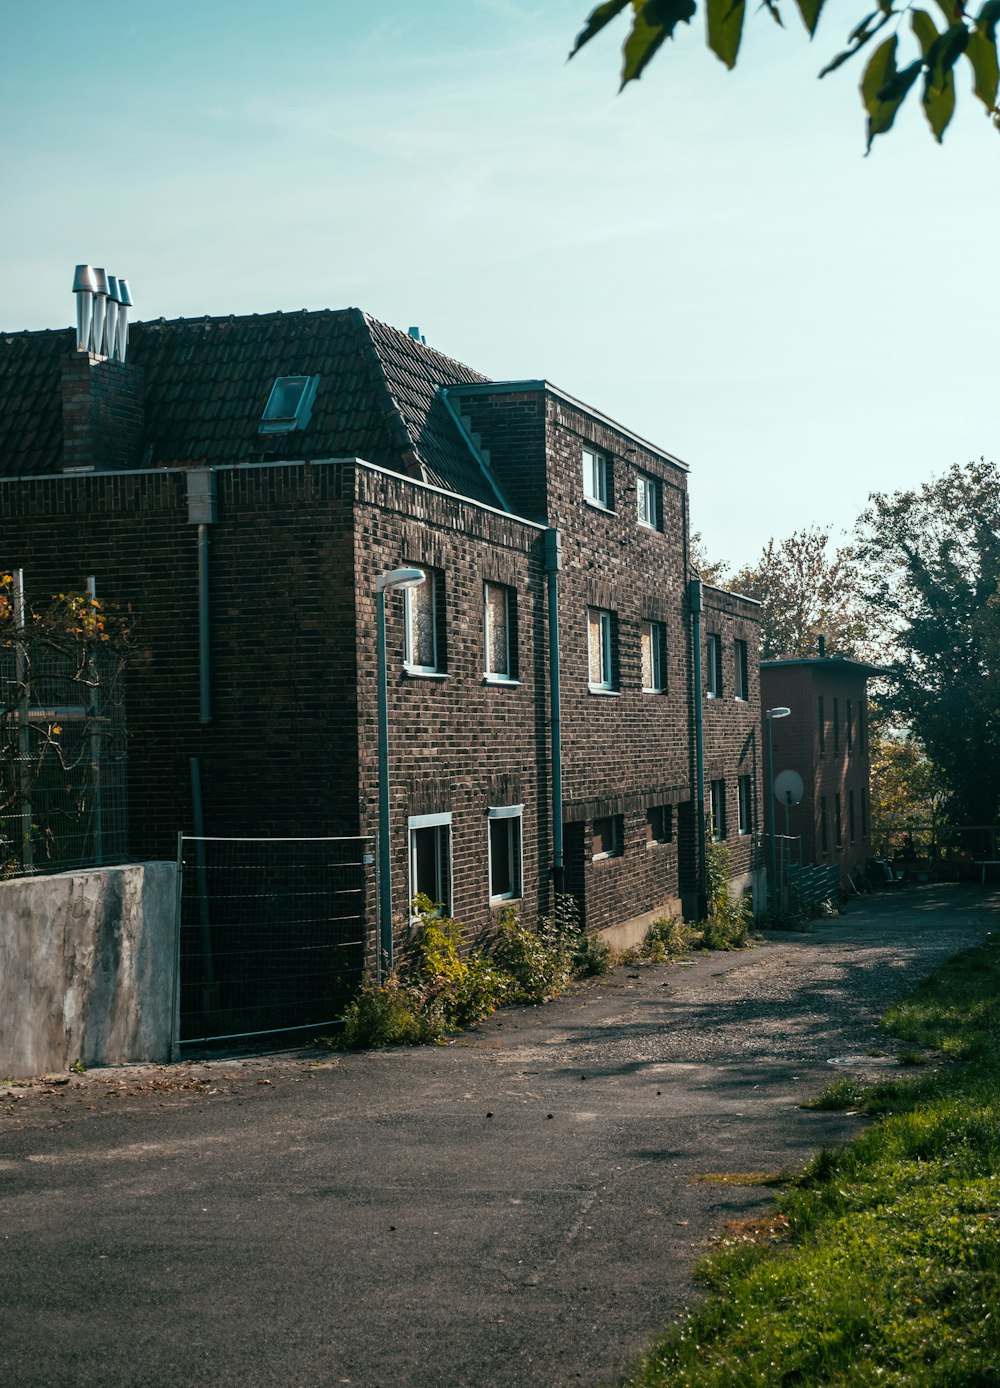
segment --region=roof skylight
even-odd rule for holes
[[[304,429],[308,425],[319,380],[318,376],[289,376],[276,378],[260,421],[258,432],[264,434],[288,432]]]

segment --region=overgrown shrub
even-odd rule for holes
[[[712,839],[710,822],[707,836],[708,918],[700,924],[703,946],[708,949],[731,950],[745,948],[750,942],[751,910],[746,898],[732,899],[729,888],[730,861],[728,848],[722,841]]]
[[[700,932],[674,916],[660,918],[652,923],[639,952],[640,957],[653,962],[664,962],[688,952],[700,942]]]
[[[423,997],[415,994],[401,982],[398,974],[393,970],[381,985],[368,980],[343,1013],[342,1043],[348,1049],[373,1049],[382,1047],[423,1044],[439,1039],[444,1029],[440,1017],[426,1012]]]

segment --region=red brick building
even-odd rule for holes
[[[69,330],[0,336],[0,566],[24,569],[29,590],[45,594],[96,579],[100,597],[133,607],[138,639],[127,688],[131,846],[137,856],[173,856],[176,831],[193,827],[192,767],[196,767],[208,834],[268,836],[374,833],[377,825],[375,578],[403,565],[422,569],[422,587],[386,596],[394,926],[405,931],[411,894],[425,888],[470,927],[487,929],[510,900],[531,920],[561,883],[576,895],[590,928],[618,927],[699,903],[698,759],[686,465],[545,381],[495,383],[407,335],[352,310],[135,323],[124,363],[78,350]],[[702,778],[739,887],[751,883],[759,774],[756,604],[705,588],[701,618],[706,640],[718,641],[718,682],[704,696]],[[554,755],[561,752],[561,795],[554,781]],[[551,694],[558,664],[559,718]]]
[[[778,835],[785,833],[786,815],[788,835],[800,838],[803,865],[836,865],[842,880],[864,867],[871,856],[867,679],[882,672],[876,667],[840,656],[811,658],[785,659],[763,662],[760,669],[762,711],[780,706],[791,709],[788,717],[772,720],[775,777],[788,770],[797,772],[805,786],[801,802],[790,806],[775,801],[775,828]],[[768,735],[764,717],[762,737]]]

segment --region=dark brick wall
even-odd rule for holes
[[[212,835],[357,833],[354,643],[351,502],[341,467],[292,466],[219,471],[218,523],[210,527],[212,722],[199,725],[197,527],[187,521],[186,476],[180,472],[137,472],[130,475],[99,474],[0,484],[0,554],[4,565],[25,568],[28,593],[38,597],[81,585],[94,573],[100,598],[133,607],[136,641],[126,683],[131,850],[139,857],[175,855],[177,830],[193,828],[189,757],[202,757],[206,827]]]
[[[443,680],[410,675],[403,670],[404,600],[399,592],[387,596],[387,651],[394,920],[398,940],[407,939],[409,862],[407,820],[410,815],[451,812],[453,913],[474,935],[494,927],[498,910],[489,901],[487,811],[490,806],[523,804],[524,897],[519,906],[529,923],[546,904],[551,831],[550,822],[543,533],[537,527],[377,470],[358,470],[355,537],[361,822],[367,830],[377,826],[376,656],[374,582],[378,574],[405,565],[431,566],[443,576],[444,596],[439,612],[445,626],[447,670]],[[483,582],[499,582],[517,591],[518,686],[503,686],[484,682]]]
[[[139,464],[142,445],[144,417],[142,369],[130,363],[119,363],[95,357],[89,353],[73,351],[62,360],[61,377],[63,425],[62,467],[112,470],[135,467]]]
[[[733,878],[749,872],[754,868],[754,832],[740,835],[738,828],[738,778],[745,775],[752,776],[754,828],[761,832],[763,776],[759,726],[760,706],[759,625],[757,604],[708,585],[703,587],[702,648],[704,756],[707,810],[711,805],[709,787],[712,780],[725,781],[726,841]],[[717,698],[707,695],[708,673],[706,655],[707,640],[712,633],[722,637],[722,692]],[[748,699],[736,698],[736,643],[738,639],[747,643]]]
[[[539,391],[505,391],[452,388],[449,394],[456,408],[489,453],[489,464],[511,507],[523,517],[544,522],[546,514],[546,407],[544,394]]]
[[[789,810],[789,833],[801,836],[803,863],[838,864],[842,875],[863,868],[871,854],[869,789],[870,767],[868,750],[866,677],[862,674],[817,661],[804,666],[762,666],[762,707],[788,706],[792,711],[789,717],[773,722],[775,775],[788,768],[800,772],[806,788],[802,804]],[[825,795],[828,813],[827,851],[822,850],[820,824],[821,800]],[[841,847],[836,846],[835,796],[841,797],[843,835]],[[824,699],[825,749],[820,751],[819,698]],[[847,747],[847,703],[853,714],[853,747]],[[855,835],[851,842],[849,812],[851,791],[855,802]],[[833,722],[835,700],[839,724],[839,748],[835,744]],[[777,832],[783,832],[785,812],[776,806]],[[858,722],[860,709],[865,709],[863,734]],[[865,804],[864,824],[868,834],[862,833],[862,796]]]

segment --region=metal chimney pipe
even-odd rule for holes
[[[127,279],[118,278],[119,304],[117,319],[117,358],[118,362],[124,362],[126,357],[128,338],[128,309],[133,304]]]
[[[107,275],[103,267],[95,267],[93,273],[96,281],[94,295],[94,305],[91,347],[94,353],[101,356],[105,355],[105,327],[108,286]]]
[[[77,301],[77,326],[76,347],[78,351],[89,351],[93,308],[93,298],[96,288],[96,281],[90,264],[78,264],[75,270],[73,285],[73,291]]]
[[[108,275],[108,296],[105,331],[106,347],[106,354],[111,360],[115,359],[117,351],[117,320],[119,312],[120,294],[117,276]]]

